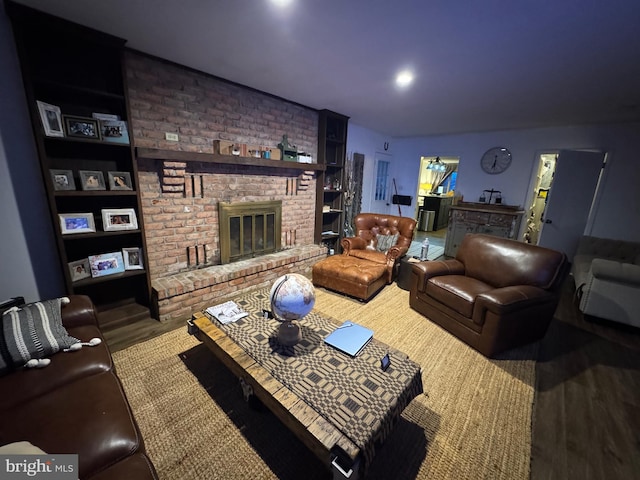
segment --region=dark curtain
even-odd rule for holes
[[[353,228],[355,216],[359,214],[361,210],[362,192],[363,174],[365,155],[360,153],[353,153],[351,160],[347,159],[347,162],[352,164],[347,166],[347,176],[351,175],[351,180],[347,179],[347,187],[349,191],[347,198],[351,195],[350,203],[348,200],[345,218],[345,234],[348,230]]]

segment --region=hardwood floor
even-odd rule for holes
[[[611,322],[584,319],[573,302],[574,282],[570,278],[566,283],[558,310],[546,336],[541,342],[536,370],[537,381],[532,424],[531,480],[572,479],[640,479],[640,330]],[[186,328],[185,321],[162,324],[150,318],[145,318],[132,325],[118,326],[105,332],[105,338],[113,352],[177,328]]]
[[[640,479],[640,330],[620,324],[594,319],[586,320],[573,303],[574,284],[570,278],[565,287],[562,300],[547,334],[541,343],[536,370],[537,383],[533,417],[531,475],[531,480],[554,479]]]

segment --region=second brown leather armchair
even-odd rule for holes
[[[410,306],[460,339],[487,357],[493,356],[503,351],[538,340],[544,336],[559,302],[559,290],[568,273],[568,261],[563,253],[513,240],[480,234],[466,234],[453,260],[413,263],[410,293]]]
[[[357,215],[354,222],[355,226],[356,236],[344,238],[341,243],[344,255],[351,256],[376,263],[385,265],[385,277],[386,283],[391,283],[397,274],[398,260],[407,253],[413,238],[416,222],[413,218],[371,213],[362,213]],[[391,242],[384,246],[383,242]]]

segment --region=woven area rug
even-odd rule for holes
[[[354,320],[374,330],[376,338],[403,351],[422,366],[424,394],[414,399],[373,461],[367,478],[393,479],[529,479],[531,422],[537,343],[513,350],[496,359],[487,359],[409,308],[408,293],[392,284],[366,304],[317,288],[315,310],[340,320]],[[147,450],[162,479],[326,479],[331,477],[324,465],[268,411],[252,408],[244,402],[237,379],[202,345],[182,328],[113,354],[114,361],[144,438]]]

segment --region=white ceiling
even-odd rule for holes
[[[386,135],[403,137],[559,125],[640,120],[640,0],[293,0],[287,9],[277,9],[271,0],[18,0],[21,3],[126,39],[129,47],[314,108],[327,108],[351,117],[352,122]],[[397,91],[393,82],[396,71],[406,66],[415,69],[415,81],[407,91]]]

